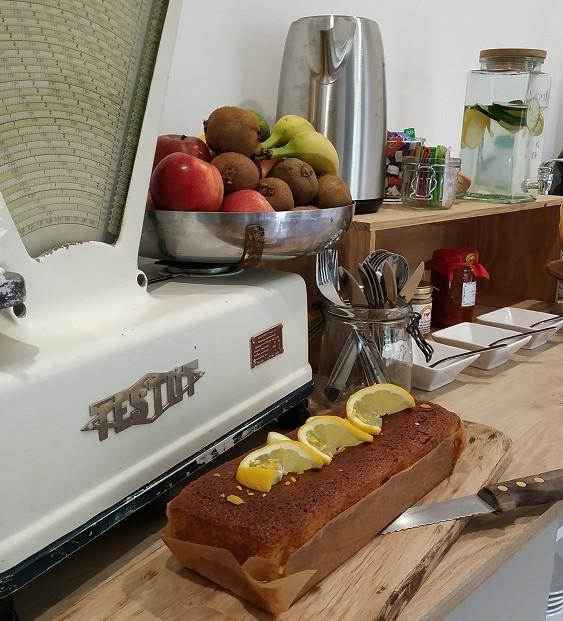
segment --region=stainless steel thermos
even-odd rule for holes
[[[304,17],[291,24],[286,40],[281,68],[277,108],[277,118],[287,114],[297,114],[308,118],[319,132],[323,133],[333,142],[340,156],[340,176],[349,184],[356,206],[356,213],[372,212],[377,210],[384,197],[386,131],[386,103],[383,47],[377,22],[364,18],[350,16],[327,15]]]

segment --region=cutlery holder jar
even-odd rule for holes
[[[321,343],[320,356],[316,381],[316,397],[318,401],[330,406],[343,402],[353,393],[363,387],[377,383],[394,383],[410,391],[411,385],[412,357],[412,342],[409,330],[412,314],[411,305],[389,309],[372,309],[364,307],[345,307],[325,306],[324,311],[325,319]]]

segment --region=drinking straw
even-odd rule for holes
[[[427,166],[429,161],[430,155],[430,148],[425,146],[422,149],[422,151],[418,166],[417,200],[420,206],[425,206],[427,199],[425,198],[427,194],[427,176],[420,176],[420,166]]]
[[[447,151],[446,147],[442,145],[438,145],[436,148],[436,164],[439,164],[435,167],[436,183],[432,198],[432,204],[438,206],[442,204],[444,195],[444,182],[446,173],[445,160]]]

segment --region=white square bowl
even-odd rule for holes
[[[434,369],[428,366],[443,358],[458,354],[469,353],[469,350],[450,346],[437,342],[429,342],[435,350],[431,361],[427,363],[423,354],[413,340],[413,356],[412,385],[416,388],[426,391],[433,391],[453,381],[460,372],[479,358],[480,354],[477,353],[466,358],[446,362]]]
[[[484,324],[508,329],[520,332],[524,332],[536,329],[547,327],[547,325],[540,325],[535,328],[531,327],[535,322],[551,319],[557,319],[558,315],[514,307],[504,307],[477,317],[477,321]],[[534,349],[546,343],[548,338],[563,327],[563,316],[559,321],[555,321],[552,330],[541,332],[536,335],[532,335],[529,343],[523,347],[526,349]]]
[[[434,332],[433,339],[439,342],[469,350],[473,350],[487,347],[493,342],[499,339],[519,335],[519,331],[508,330],[483,324],[464,322],[459,324]],[[509,341],[504,347],[481,353],[478,359],[473,362],[472,366],[486,370],[495,368],[507,362],[511,355],[531,341],[531,336],[521,335],[521,338]]]

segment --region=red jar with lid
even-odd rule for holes
[[[426,268],[431,270],[431,282],[434,288],[433,297],[432,323],[438,327],[445,327],[473,320],[478,278],[489,278],[489,274],[483,265],[479,264],[479,257],[476,249],[464,248],[456,249],[439,249],[434,252],[431,260],[427,262]]]

